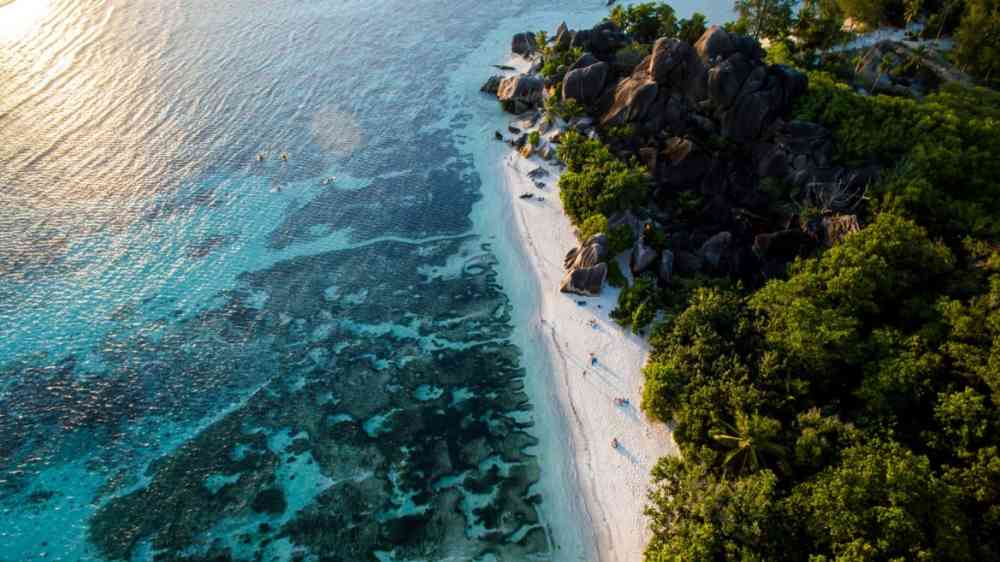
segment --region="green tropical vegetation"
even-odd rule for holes
[[[793,23],[793,11],[796,1],[792,0],[735,0],[734,9],[739,16],[738,24],[745,29],[747,34],[755,38],[786,36]]]
[[[807,74],[809,87],[786,118],[815,122],[832,133],[834,163],[856,169],[876,167],[883,172],[866,190],[855,211],[863,228],[795,259],[783,274],[750,285],[724,276],[676,275],[668,283],[649,272],[629,282],[614,259],[609,264],[609,282],[622,288],[612,319],[650,340],[641,408],[651,417],[670,423],[682,456],[659,460],[647,509],[654,534],[645,554],[646,561],[754,561],[867,562],[1000,560],[1000,156],[1000,94],[997,90],[1000,5],[994,0],[737,0],[734,7],[740,18],[727,27],[769,40],[767,62],[794,66]],[[563,135],[557,154],[567,166],[559,181],[563,206],[583,238],[606,231],[615,255],[634,243],[629,227],[609,228],[609,216],[647,206],[652,185],[645,167],[627,156],[637,129],[619,125],[591,138],[572,131]],[[952,64],[974,76],[979,85],[933,81],[922,96],[864,95],[857,71],[862,54],[835,55],[824,51],[851,38],[847,18],[863,28],[923,21],[927,37],[950,35],[955,47],[935,61]],[[703,15],[680,21],[671,7],[651,2],[613,8],[608,18],[634,40],[615,54],[621,67],[630,68],[647,55],[657,37],[677,37],[694,44],[706,26]],[[673,220],[695,220],[707,202],[697,190],[667,194]],[[936,56],[921,48],[903,69],[887,56],[874,61],[879,73],[898,77]],[[799,190],[775,178],[760,182],[760,192],[775,202],[803,199]],[[670,247],[662,232],[654,229],[642,237],[659,252]],[[822,219],[823,205],[800,206],[801,221]],[[568,55],[554,54],[553,70],[573,63]],[[546,106],[562,112],[557,94]],[[586,113],[578,104],[567,119]]]
[[[558,150],[558,155],[568,168],[559,178],[560,196],[564,209],[574,223],[579,224],[595,214],[610,216],[617,212],[643,204],[647,198],[649,179],[646,170],[637,161],[625,162],[613,154],[604,143],[597,139],[588,139],[573,130],[563,135]]]
[[[821,124],[834,134],[836,161],[853,166],[878,165],[888,172],[866,194],[867,227],[823,252],[795,260],[786,275],[753,289],[723,281],[690,280],[661,291],[645,279],[624,290],[614,317],[635,330],[661,313],[663,320],[652,324],[642,406],[649,415],[672,423],[683,458],[663,458],[654,471],[655,488],[648,509],[655,535],[646,552],[646,561],[713,560],[795,561],[1000,560],[1000,266],[1000,158],[1000,94],[988,88],[947,84],[922,99],[861,95],[830,72],[809,70],[809,92],[798,101],[793,117]],[[840,25],[847,15],[874,26],[897,17],[891,2],[805,2],[788,29],[806,39],[796,44],[772,40],[769,61],[802,66],[803,48],[822,49],[843,39]],[[989,9],[968,2],[958,31],[955,60],[972,71],[977,59],[962,63],[963,26],[987,26]],[[765,2],[750,3],[741,25],[747,28]],[[990,66],[974,71],[989,84]],[[936,6],[898,4],[912,12]],[[988,61],[988,49],[968,47]],[[767,184],[765,188],[780,194],[787,187]]]
[[[989,244],[968,242],[951,249],[912,220],[886,210],[866,228],[817,257],[796,261],[787,279],[771,281],[753,294],[733,288],[697,288],[682,311],[653,329],[653,354],[645,370],[644,409],[655,417],[673,422],[684,460],[662,459],[656,470],[657,489],[649,509],[656,533],[647,560],[994,560],[1000,557],[1000,439],[996,433],[1000,419],[1000,252]]]
[[[627,6],[617,5],[613,7],[608,18],[620,29],[628,33],[635,41],[634,45],[643,45],[647,55],[652,43],[659,37],[677,38],[694,44],[706,28],[707,20],[703,14],[694,11],[691,18],[678,20],[674,10],[669,4],[650,2]]]

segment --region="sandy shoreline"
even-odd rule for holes
[[[557,184],[559,170],[537,156],[527,159],[507,148],[497,170],[499,196],[509,211],[502,214],[512,222],[508,232],[512,244],[519,249],[526,272],[535,277],[535,310],[519,314],[536,346],[541,342],[549,372],[540,374],[544,385],[556,402],[556,412],[563,419],[569,458],[562,470],[582,499],[583,521],[591,523],[597,558],[603,562],[640,561],[649,533],[644,511],[652,467],[659,458],[677,450],[666,425],[649,421],[639,409],[643,381],[641,372],[648,350],[648,343],[610,320],[609,313],[614,309],[619,290],[606,285],[600,297],[590,298],[560,293],[558,287],[564,273],[562,265],[564,254],[578,243],[572,226],[561,206]],[[539,189],[527,173],[540,166],[550,172],[539,180],[546,186]],[[616,405],[615,398],[629,399],[629,405]],[[620,256],[623,271],[627,271],[627,256]],[[590,352],[596,354],[597,366],[591,365]],[[509,63],[524,67],[524,61],[515,59]],[[612,438],[620,441],[617,450],[611,446]],[[520,199],[523,193],[533,193],[532,199]]]
[[[647,420],[638,407],[642,386],[641,370],[649,347],[645,341],[621,328],[608,317],[617,299],[618,290],[607,286],[600,297],[586,298],[560,293],[557,288],[563,275],[562,257],[577,242],[567,216],[563,213],[556,186],[557,173],[552,167],[544,189],[537,188],[526,173],[543,163],[535,156],[530,161],[511,151],[504,161],[503,184],[513,207],[512,217],[522,250],[538,281],[539,305],[533,323],[546,348],[551,365],[550,380],[567,423],[576,475],[589,520],[593,523],[600,561],[640,561],[649,534],[643,512],[652,468],[657,459],[675,449],[667,426]],[[630,405],[616,406],[615,397],[628,398]],[[527,201],[518,197],[527,191],[537,196]],[[592,351],[598,358],[597,366],[591,366],[589,356]],[[610,445],[614,437],[621,443],[617,450]],[[596,329],[588,323],[596,319]]]

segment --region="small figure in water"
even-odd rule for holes
[[[287,152],[283,152],[280,157],[282,161],[288,161],[288,154]]]
[[[256,160],[259,162],[263,161],[265,157],[264,154],[259,152],[256,156]]]

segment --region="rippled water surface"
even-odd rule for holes
[[[455,138],[475,117],[448,86],[486,36],[507,37],[528,14],[544,9],[603,11],[603,3],[461,0],[181,0],[18,0],[0,7],[0,560],[509,560],[550,559],[555,550],[534,484],[539,474],[523,367],[510,340],[510,304],[499,288],[492,241],[477,233],[470,216],[481,187],[465,143]]]

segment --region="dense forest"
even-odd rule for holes
[[[538,35],[548,95],[545,110],[569,123],[594,122],[592,133],[568,131],[559,138],[559,157],[567,167],[560,180],[561,199],[583,238],[608,231],[615,253],[631,248],[638,236],[618,218],[627,211],[643,219],[642,243],[678,258],[672,278],[646,271],[629,282],[616,270],[608,276],[613,284],[624,285],[614,319],[649,338],[653,350],[645,368],[644,411],[670,424],[683,457],[661,459],[654,472],[655,486],[648,509],[655,535],[646,552],[647,561],[809,561],[1000,560],[1000,226],[1000,94],[993,90],[1000,78],[1000,3],[988,0],[738,0],[739,19],[724,28],[764,43],[768,76],[795,71],[809,81],[776,123],[803,123],[832,140],[823,169],[874,170],[860,186],[839,182],[799,184],[749,168],[747,204],[724,212],[742,212],[754,250],[732,267],[680,267],[684,247],[705,241],[698,224],[720,224],[704,181],[663,181],[649,155],[701,152],[714,162],[755,161],[758,146],[707,126],[683,128],[666,133],[629,113],[619,120],[609,93],[602,99],[560,92],[586,52],[570,41]],[[688,44],[705,43],[705,17],[679,19],[668,4],[614,6],[605,25],[626,35],[609,58],[621,92],[631,69],[648,63],[671,37]],[[905,57],[891,56],[871,46],[833,50],[867,29],[913,24]],[[775,263],[761,241],[795,240],[794,257]],[[817,242],[817,225],[847,224],[855,226]],[[768,233],[781,223],[780,238]]]

